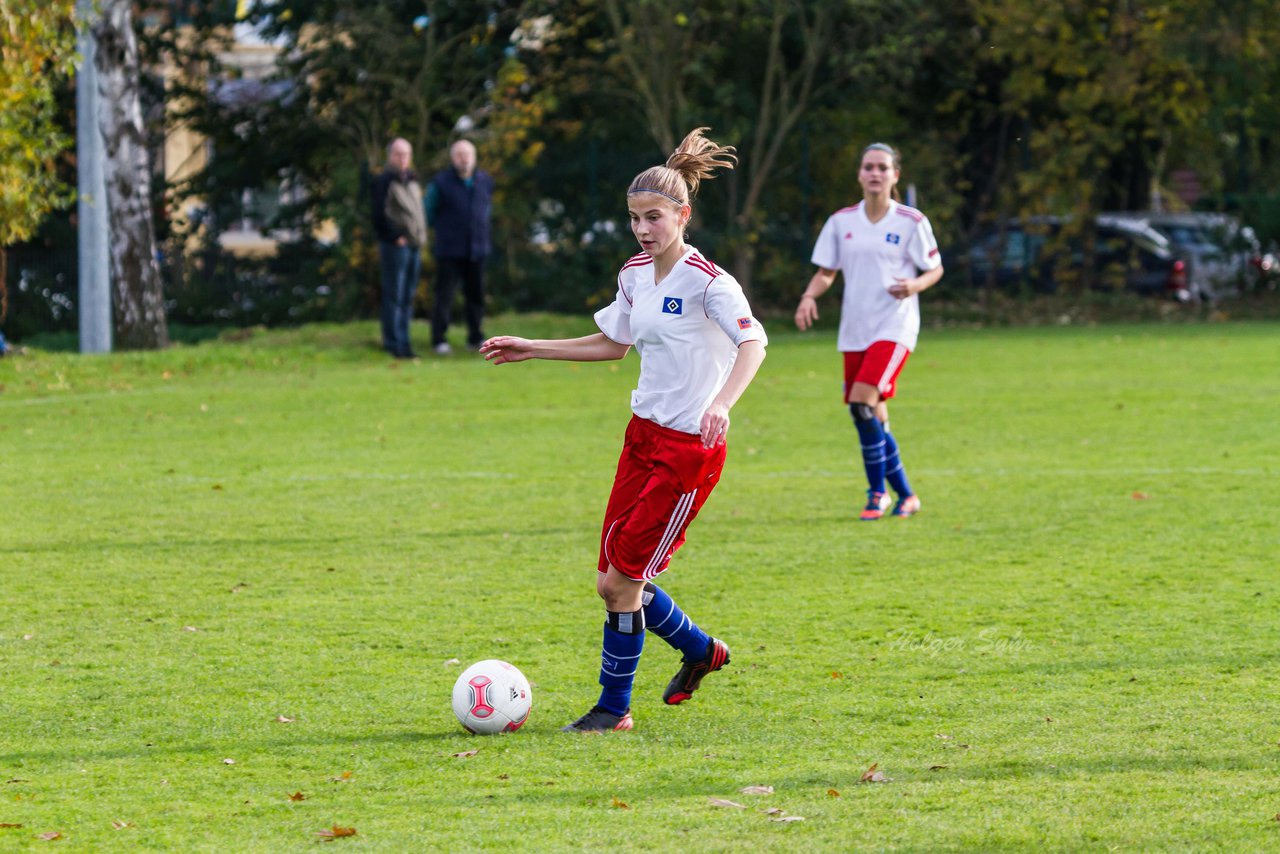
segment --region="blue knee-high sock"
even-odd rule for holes
[[[849,404],[859,436],[864,466],[869,487],[874,492],[883,493],[885,489],[885,433],[880,421],[874,416],[872,407],[862,404]]]
[[[624,715],[629,709],[633,682],[644,643],[645,631],[644,609],[633,612],[607,612],[607,618],[603,631],[603,644],[601,670],[599,680],[602,691],[597,705],[616,715]]]
[[[885,477],[891,487],[900,498],[904,498],[913,494],[909,485],[903,464],[900,459],[898,445],[886,425],[884,430],[885,446]]]
[[[659,636],[689,659],[702,659],[706,655],[710,637],[693,622],[664,590],[651,583],[646,583],[642,599],[647,630]]]

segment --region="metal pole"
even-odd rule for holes
[[[78,271],[80,352],[85,353],[107,353],[112,349],[112,321],[108,243],[108,215],[103,166],[104,148],[99,121],[99,99],[95,61],[96,46],[91,27],[94,12],[94,0],[77,0],[78,46],[81,59],[76,81],[78,220]]]

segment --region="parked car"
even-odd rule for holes
[[[1241,288],[1252,289],[1273,261],[1264,254],[1254,231],[1232,215],[1206,212],[1182,213],[1127,212],[1104,215],[1109,219],[1119,222],[1143,222],[1162,234],[1187,259],[1189,285],[1192,292],[1201,299],[1212,300],[1237,294]]]
[[[967,250],[960,253],[960,265],[967,270],[969,281],[978,287],[990,282],[1002,290],[1017,292],[1054,293],[1065,278],[1082,275],[1086,256],[1084,243],[1079,235],[1064,231],[1065,219],[1051,217],[1009,221],[1003,231],[995,227],[979,236]],[[1095,287],[1170,297],[1185,302],[1198,297],[1190,288],[1187,276],[1187,264],[1165,237],[1142,221],[1100,217],[1097,222],[1094,249]]]

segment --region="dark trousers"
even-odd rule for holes
[[[484,260],[437,258],[437,279],[432,320],[432,346],[446,342],[447,331],[451,321],[452,307],[459,279],[463,284],[465,314],[468,330],[468,346],[477,347],[484,339],[482,328],[484,313]]]
[[[420,268],[420,257],[418,248],[379,241],[381,271],[381,320],[383,347],[391,354],[398,357],[404,357],[412,354],[409,332],[409,326],[412,315],[413,298],[416,291]]]

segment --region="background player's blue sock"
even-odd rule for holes
[[[661,637],[691,660],[702,659],[706,654],[710,639],[679,607],[669,595],[659,587],[646,582],[642,600],[647,630]]]
[[[859,435],[863,460],[869,487],[873,492],[885,493],[885,435],[880,421],[875,417],[859,418],[855,412],[854,421]],[[851,404],[851,410],[859,404]]]
[[[912,495],[905,471],[900,459],[897,443],[887,427],[884,431],[885,447],[885,477],[889,484],[897,495],[902,498]]]
[[[632,612],[607,612],[607,619],[603,631],[603,645],[601,671],[599,680],[602,690],[598,705],[611,713],[621,716],[629,710],[633,682],[644,643],[645,631],[644,610]]]

